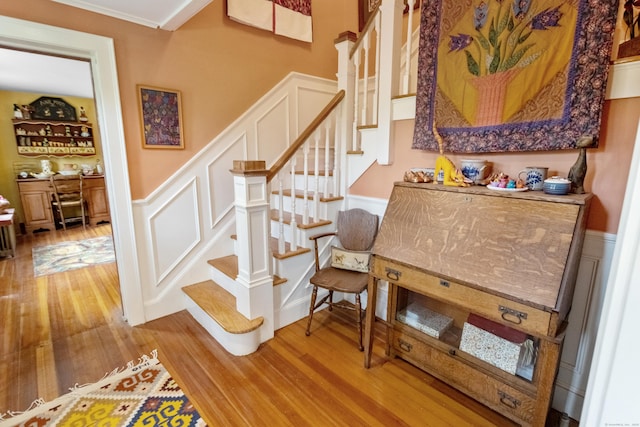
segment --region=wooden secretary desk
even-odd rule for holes
[[[386,353],[390,356],[402,358],[509,418],[524,425],[543,426],[549,409],[568,313],[570,309],[591,198],[591,194],[555,196],[536,191],[508,192],[479,187],[459,188],[440,185],[399,182],[395,184],[374,246],[368,291],[368,307],[375,307],[378,280],[389,282]],[[370,366],[375,309],[366,311],[365,368]]]

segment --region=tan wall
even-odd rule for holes
[[[0,14],[113,38],[115,47],[130,175],[132,197],[137,200],[148,195],[238,117],[259,98],[292,71],[334,79],[337,69],[337,54],[333,41],[343,30],[357,31],[357,1],[324,0],[313,2],[313,28],[314,42],[310,44],[279,36],[231,21],[226,15],[224,0],[215,0],[178,30],[173,32],[154,29],[84,11],[48,0],[0,1]],[[181,90],[184,124],[185,150],[146,150],[142,148],[136,93],[136,83]]]
[[[588,151],[587,161],[588,171],[585,181],[585,188],[595,196],[587,225],[588,229],[612,233],[617,232],[636,133],[640,108],[640,98],[631,98],[605,102],[599,147]],[[394,136],[395,144],[395,163],[391,166],[381,166],[375,163],[350,189],[351,194],[388,199],[394,182],[402,180],[404,172],[413,167],[434,167],[437,154],[411,149],[414,126],[413,119],[396,123]],[[486,159],[493,163],[495,171],[502,171],[510,175],[514,175],[527,166],[548,166],[550,174],[557,174],[566,177],[570,168],[577,159],[577,150],[534,153],[471,155],[448,155],[458,166],[462,158],[479,158]]]
[[[51,160],[54,171],[58,171],[63,163],[84,164],[95,166],[97,158],[102,161],[102,146],[99,133],[96,127],[96,117],[94,100],[90,99],[68,96],[62,96],[55,94],[39,94],[22,92],[0,91],[0,193],[11,202],[16,209],[16,217],[21,223],[24,218],[17,185],[15,181],[17,177],[15,168],[20,164],[31,168],[35,171],[41,171],[40,160],[47,158]],[[78,114],[81,106],[85,108],[87,117],[94,128],[94,142],[97,154],[93,156],[42,156],[34,157],[18,155],[12,120],[13,116],[13,104],[29,104],[43,96],[60,97],[75,107]]]

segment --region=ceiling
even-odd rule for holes
[[[149,27],[172,31],[177,29],[206,6],[214,0],[53,0],[53,1],[97,13],[132,22]]]
[[[83,60],[77,60],[15,50],[0,48],[0,90],[89,98],[94,98],[90,62]],[[214,0],[53,0],[53,1],[146,26],[171,31],[177,29]]]
[[[31,53],[17,50],[0,48],[0,90],[23,92],[31,92],[41,94],[82,97],[83,98],[94,98],[90,62],[83,60],[75,60],[42,54]]]

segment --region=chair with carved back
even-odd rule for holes
[[[78,222],[82,222],[83,228],[86,228],[87,207],[83,192],[83,176],[78,174],[68,175],[55,174],[50,177],[51,186],[53,191],[52,206],[59,222],[65,231],[68,223]]]
[[[331,311],[333,306],[355,310],[359,337],[359,349],[363,351],[362,336],[362,326],[363,312],[361,304],[361,293],[367,288],[370,252],[378,230],[378,217],[362,209],[356,209],[338,212],[337,228],[335,232],[324,233],[309,237],[314,241],[315,259],[315,274],[311,277],[310,282],[313,286],[306,335],[310,335],[313,312],[325,303]],[[340,246],[331,246],[331,256],[328,266],[322,268],[319,258],[318,239],[334,235]],[[334,293],[353,294],[355,298],[355,306],[345,300],[333,302]],[[329,291],[316,303],[319,289]]]

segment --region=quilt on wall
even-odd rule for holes
[[[227,0],[227,15],[233,20],[272,32],[279,35],[307,42],[312,42],[312,29],[311,0]]]
[[[587,135],[598,137],[609,66],[611,46],[617,11],[617,0],[434,0],[424,4],[421,17],[415,128],[412,148],[433,151],[439,150],[432,129],[434,122],[444,141],[444,150],[448,152],[497,152],[572,149],[580,136]]]

